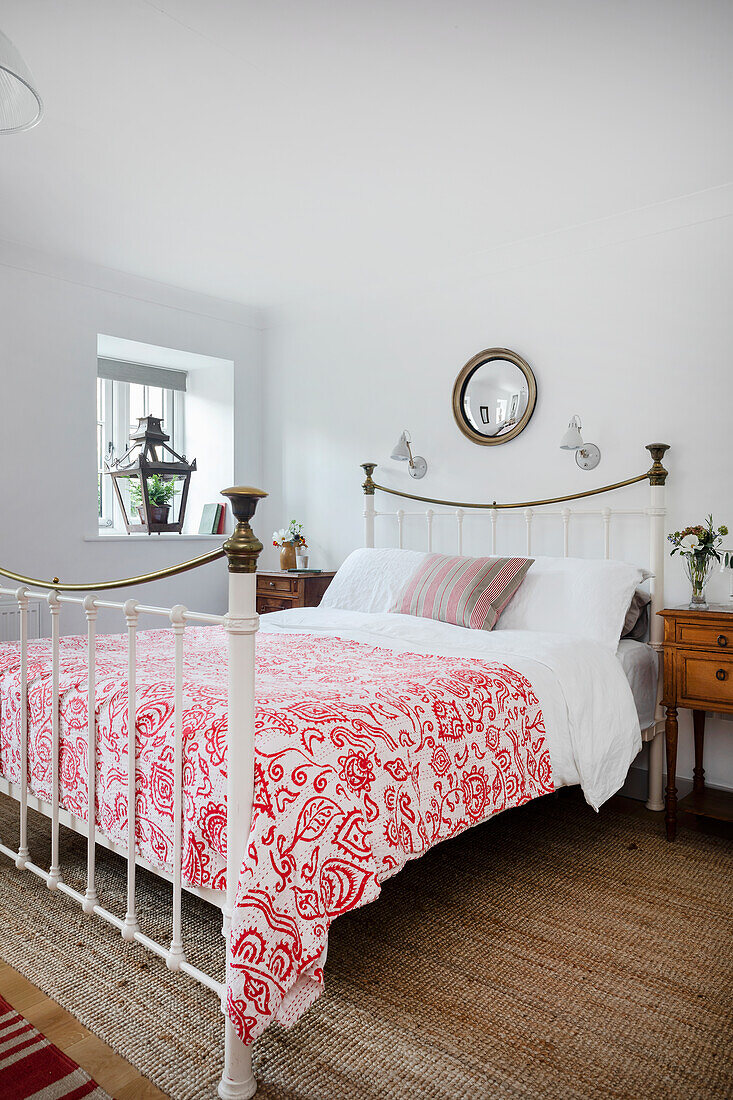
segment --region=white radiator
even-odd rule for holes
[[[17,602],[11,597],[2,596],[0,600],[0,642],[18,641],[20,637],[20,613]],[[40,638],[41,634],[41,601],[29,599],[28,604],[28,639]]]

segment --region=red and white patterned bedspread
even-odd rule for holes
[[[311,635],[260,634],[257,639],[257,689],[255,799],[251,834],[243,860],[230,939],[229,1014],[244,1041],[252,1041],[273,1018],[292,1024],[321,991],[329,925],[335,916],[375,899],[384,880],[425,849],[506,808],[519,805],[554,789],[540,706],[528,680],[507,666],[474,659],[400,653],[351,641]],[[184,882],[223,889],[225,885],[227,636],[217,627],[186,629],[184,705]],[[137,755],[137,843],[141,855],[157,866],[170,866],[172,849],[173,653],[171,631],[149,631],[138,634],[136,751]],[[125,638],[101,635],[97,640],[97,823],[109,837],[124,843],[127,817],[127,658]],[[61,639],[60,751],[62,804],[78,817],[86,818],[86,639]],[[29,772],[32,792],[50,798],[51,702],[49,642],[29,645]],[[0,773],[15,781],[19,779],[20,680],[18,646],[1,646],[0,651]]]

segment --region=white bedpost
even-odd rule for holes
[[[52,694],[52,716],[51,778],[52,784],[51,805],[52,809],[51,818],[52,823],[51,834],[51,863],[46,881],[49,890],[57,890],[60,879],[59,820],[60,796],[60,725],[59,702],[60,680],[60,643],[59,624],[60,604],[58,592],[54,590],[49,593],[47,600],[51,614]]]
[[[661,703],[663,687],[662,649],[664,625],[657,612],[664,608],[665,527],[665,484],[668,472],[662,464],[662,459],[669,446],[665,444],[651,444],[646,446],[652,456],[653,464],[649,471],[650,491],[651,498],[648,513],[650,517],[650,566],[654,575],[650,582],[651,601],[650,608],[650,644],[658,654],[660,674],[655,719],[655,734],[649,744],[648,797],[646,805],[649,810],[660,811],[664,809],[663,786],[663,764],[664,756],[663,717]]]
[[[127,901],[125,918],[121,932],[123,940],[131,943],[140,931],[136,910],[136,866],[135,857],[137,841],[136,836],[136,776],[137,766],[136,743],[136,637],[138,618],[138,603],[133,598],[125,602],[124,611],[128,632],[128,690],[127,713],[128,743],[127,838]]]
[[[255,634],[258,628],[256,608],[256,566],[262,545],[252,532],[249,522],[259,500],[268,494],[260,490],[246,487],[235,487],[222,491],[231,503],[238,527],[224,545],[229,564],[229,605],[225,625],[228,636],[229,665],[227,791],[227,883],[223,933],[229,936],[241,864],[251,825],[254,788],[255,710]],[[252,1071],[251,1048],[243,1043],[227,1015],[225,1027],[225,1065],[217,1093],[224,1100],[247,1100],[254,1095],[257,1087]],[[222,1007],[226,1013],[226,990]]]
[[[82,909],[88,915],[92,914],[99,900],[96,890],[95,881],[96,819],[96,686],[95,644],[97,611],[96,601],[92,595],[87,595],[83,604],[87,622],[87,816],[87,884]]]
[[[28,642],[28,599],[27,590],[24,586],[17,588],[16,595],[20,617],[20,641],[21,661],[20,665],[21,683],[21,699],[20,744],[21,762],[20,789],[20,830],[19,845],[16,861],[16,867],[21,870],[25,868],[30,856],[27,837],[28,761],[28,695],[27,672]]]
[[[182,846],[183,810],[183,659],[186,607],[179,604],[172,608],[169,615],[174,637],[174,806],[173,829],[173,891],[172,938],[166,957],[166,964],[171,971],[177,971],[186,960],[182,939]],[[134,865],[134,859],[128,858],[128,868]],[[128,900],[128,913],[135,903]],[[131,731],[134,737],[135,723],[134,718]],[[135,759],[134,741],[132,759]],[[133,806],[136,799],[133,794]],[[134,774],[130,768],[129,774]]]
[[[373,472],[376,467],[375,463],[365,463],[361,465],[366,474],[366,479],[363,484],[364,500],[364,520],[365,524],[364,529],[364,543],[365,547],[373,548],[375,544],[375,527],[374,523],[375,515],[375,506],[374,502],[375,484],[372,479]]]

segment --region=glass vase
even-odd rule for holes
[[[690,581],[692,591],[689,606],[690,610],[708,610],[708,605],[706,598],[706,586],[714,563],[711,555],[700,555],[693,553],[684,556],[685,567]]]

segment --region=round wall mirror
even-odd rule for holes
[[[507,349],[494,348],[482,351],[469,360],[458,375],[453,390],[453,412],[459,428],[469,438],[480,445],[497,445],[513,439],[525,428],[534,411],[537,390],[535,377],[529,365],[517,354]]]

